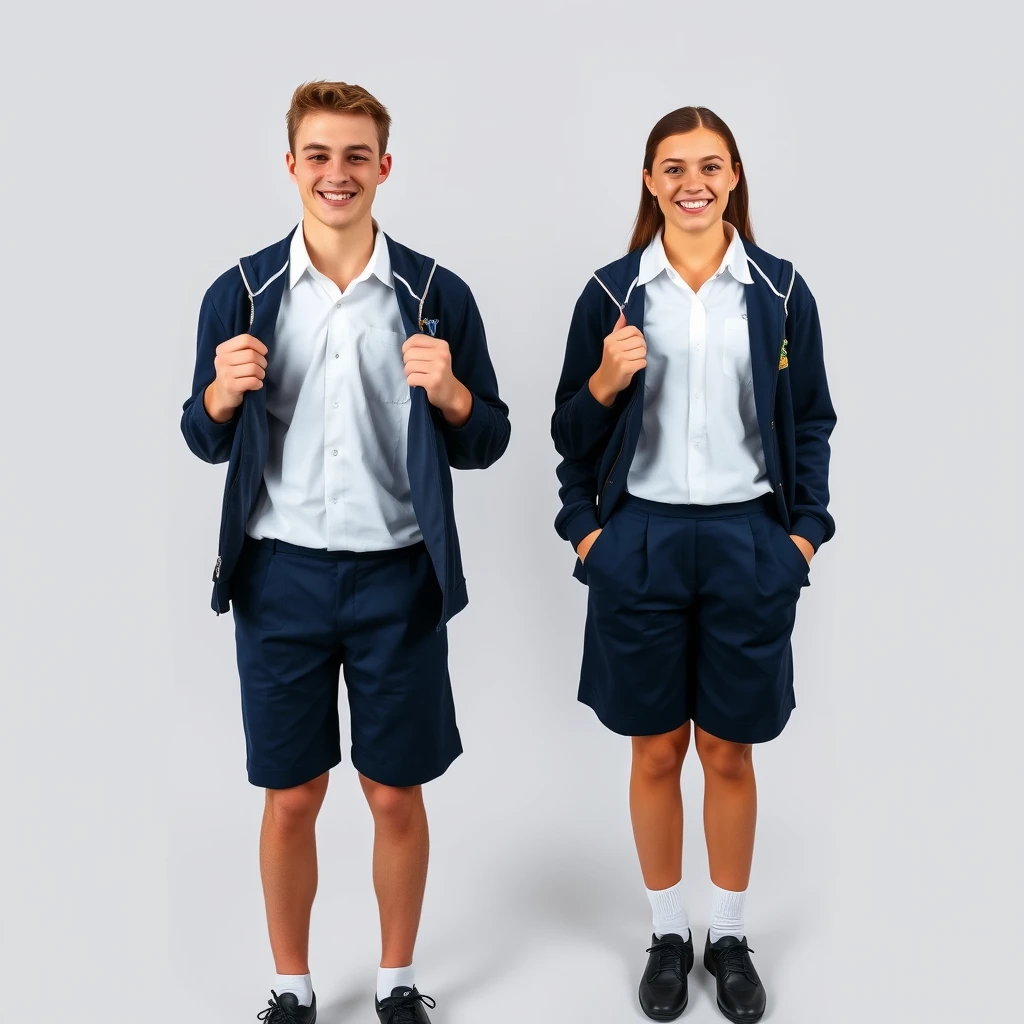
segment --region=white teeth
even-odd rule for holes
[[[699,209],[704,207],[710,203],[710,200],[706,199],[694,201],[682,201],[678,204],[684,208],[689,209]]]
[[[322,193],[327,199],[336,201],[351,198],[356,194],[354,193],[340,193],[324,192]]]

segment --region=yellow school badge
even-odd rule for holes
[[[779,370],[787,368],[788,364],[787,347],[788,341],[784,338],[782,342],[779,365]]]

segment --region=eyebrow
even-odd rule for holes
[[[312,151],[317,151],[330,152],[330,147],[325,144],[313,142],[303,146],[303,152]],[[346,152],[363,151],[372,152],[372,147],[367,144],[353,144],[344,148]]]
[[[703,157],[698,162],[703,163],[712,160],[717,160],[724,163],[726,158],[714,154],[712,155]],[[669,163],[685,163],[685,160],[678,158],[667,158],[662,161],[662,165]]]

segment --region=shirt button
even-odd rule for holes
[[[338,402],[334,402],[333,404],[333,408],[338,408],[339,404]]]
[[[335,358],[337,359],[340,358],[340,353],[336,352],[335,354]]]
[[[343,305],[341,301],[338,301],[336,304],[336,308],[342,308],[342,304]]]
[[[338,455],[338,451],[339,450],[335,449],[331,451],[333,456],[337,456]]]
[[[332,503],[337,503],[338,499],[337,497],[333,497],[332,499]]]

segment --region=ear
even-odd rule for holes
[[[653,179],[652,177],[645,168],[642,173],[643,183],[649,194],[653,196],[655,192]]]
[[[742,171],[741,164],[737,161],[734,165],[733,171],[735,180],[730,190],[731,191],[737,186],[740,180]]]
[[[297,183],[297,178],[295,172],[296,160],[290,149],[285,155],[286,168],[290,178],[293,182]]]
[[[391,154],[387,153],[381,158],[378,175],[378,185],[383,183],[390,175],[392,168],[392,158]]]

